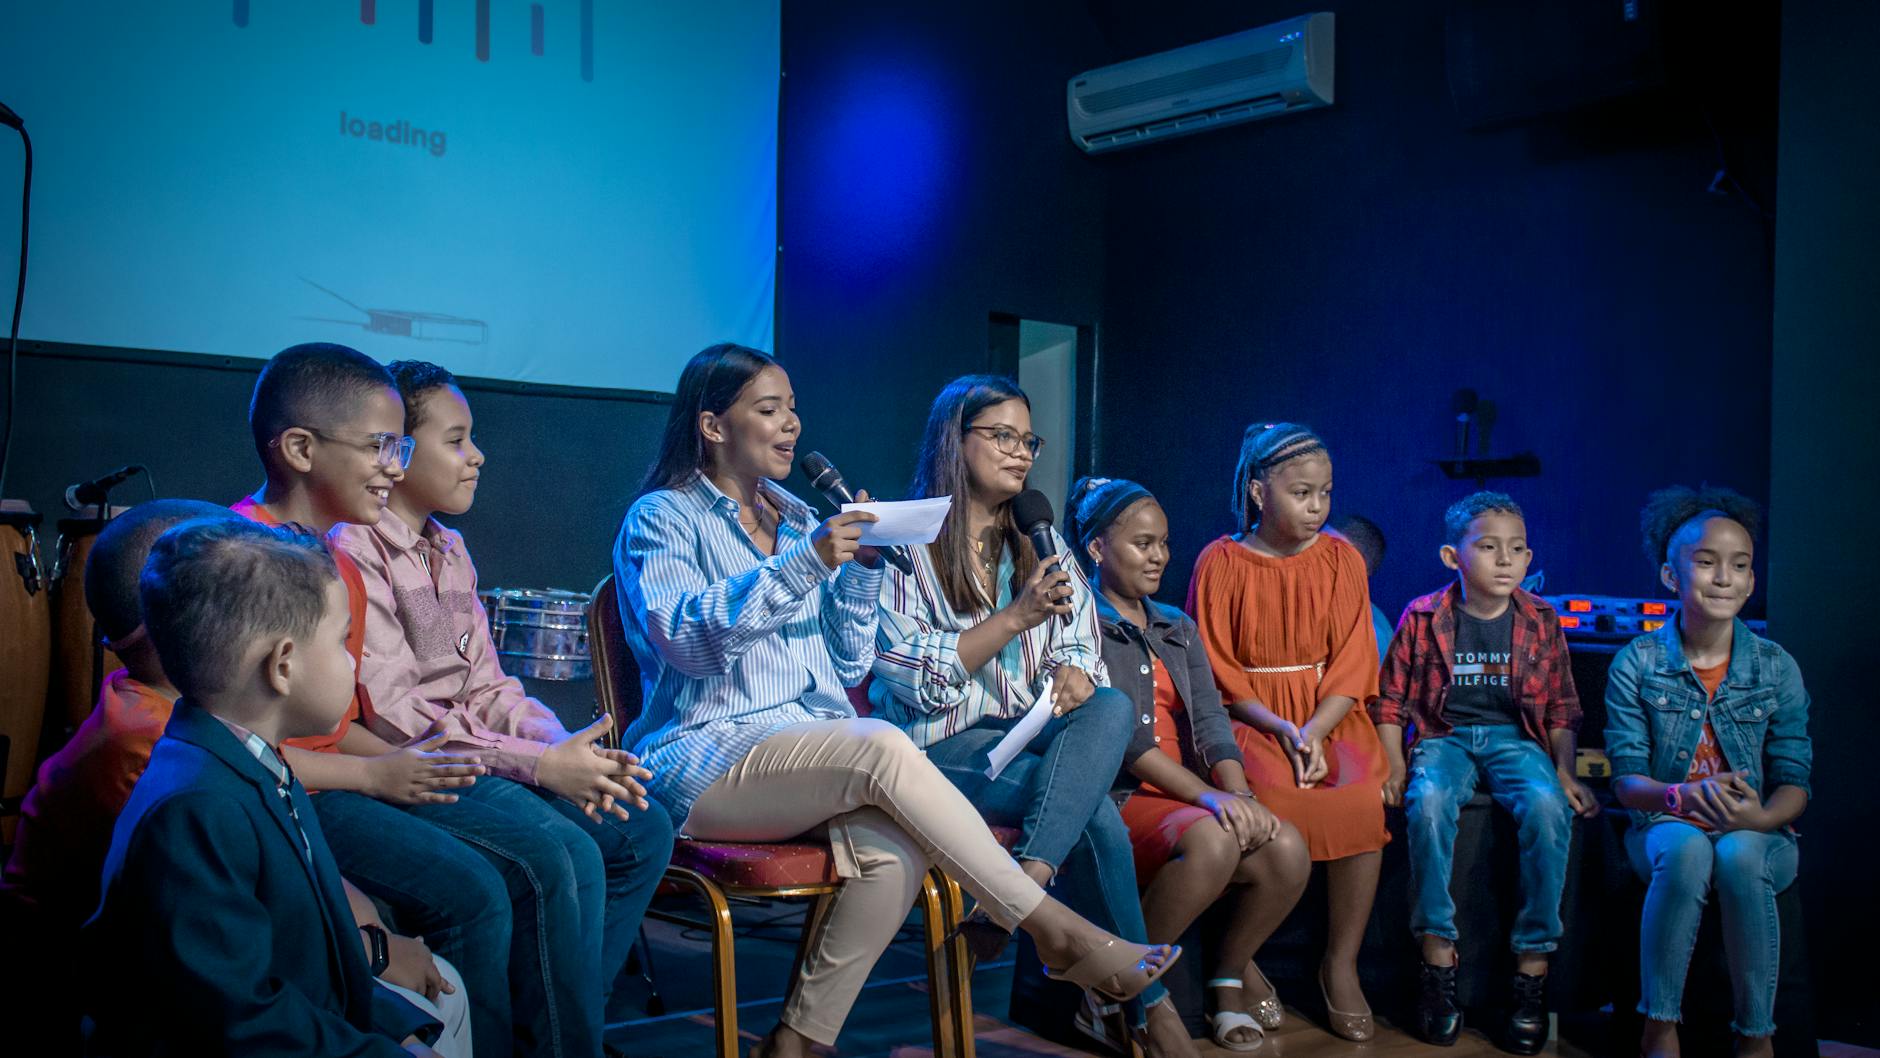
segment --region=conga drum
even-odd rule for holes
[[[57,522],[59,532],[52,575],[53,645],[53,722],[63,725],[65,731],[76,730],[93,708],[102,676],[122,666],[114,654],[99,648],[97,628],[86,602],[83,583],[86,564],[104,521],[97,518],[69,518]],[[115,516],[128,508],[114,507],[110,513]]]
[[[36,530],[42,518],[23,501],[0,501],[0,781],[0,795],[4,795],[5,811],[0,819],[5,844],[12,843],[19,803],[33,782],[37,750],[46,709],[50,659],[50,618],[49,591],[38,562]]]

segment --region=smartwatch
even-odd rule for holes
[[[372,976],[376,978],[382,975],[389,966],[390,957],[389,948],[389,939],[387,933],[381,926],[374,924],[366,924],[358,927],[368,938],[370,949],[369,969]]]
[[[1664,801],[1667,811],[1674,814],[1682,814],[1682,803],[1681,784],[1670,784],[1666,788]]]

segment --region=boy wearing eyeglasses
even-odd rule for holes
[[[426,940],[386,934],[371,901],[350,893],[364,944],[371,946],[374,974],[400,974],[406,960],[423,967],[433,949],[459,968],[468,987],[475,1036],[508,1040],[512,1021],[507,974],[515,898],[498,869],[479,849],[396,807],[451,803],[487,769],[472,755],[439,751],[448,734],[434,729],[403,745],[393,745],[368,730],[372,702],[357,683],[351,704],[332,732],[286,740],[283,758],[306,785],[343,877],[391,908],[400,929]],[[264,525],[297,527],[323,538],[341,524],[377,524],[409,461],[414,441],[404,433],[404,405],[387,368],[356,350],[338,344],[308,343],[285,348],[264,366],[251,399],[248,422],[267,479],[261,488],[232,506],[237,513]],[[367,594],[357,564],[339,548],[329,547],[346,591],[351,623],[345,644],[357,674],[367,625]],[[452,990],[440,977],[423,975],[427,1000]]]

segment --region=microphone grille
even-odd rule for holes
[[[811,451],[800,458],[799,465],[803,473],[813,481],[833,468],[831,463],[821,452]]]
[[[1021,531],[1029,532],[1032,527],[1042,524],[1049,526],[1054,520],[1054,512],[1050,500],[1038,489],[1027,489],[1012,500],[1012,511],[1014,519]]]

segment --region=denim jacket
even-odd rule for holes
[[[1111,686],[1126,693],[1136,708],[1140,722],[1133,725],[1133,737],[1124,758],[1126,765],[1117,781],[1117,789],[1134,790],[1140,783],[1126,766],[1155,748],[1153,660],[1160,657],[1185,708],[1178,723],[1182,739],[1181,752],[1183,764],[1212,784],[1212,766],[1223,760],[1243,761],[1194,621],[1177,609],[1144,599],[1148,627],[1145,631],[1121,615],[1099,591],[1094,595],[1101,627],[1100,647]]]
[[[1765,798],[1777,787],[1789,784],[1809,793],[1812,749],[1807,727],[1810,700],[1796,662],[1781,646],[1754,635],[1740,619],[1735,624],[1730,667],[1713,700],[1707,701],[1706,691],[1685,658],[1676,621],[1668,621],[1660,630],[1639,636],[1619,652],[1610,667],[1606,695],[1606,747],[1615,776],[1644,775],[1662,783],[1684,782],[1705,722],[1708,718],[1727,763]],[[1657,821],[1664,813],[1633,811],[1634,826],[1643,827]]]

